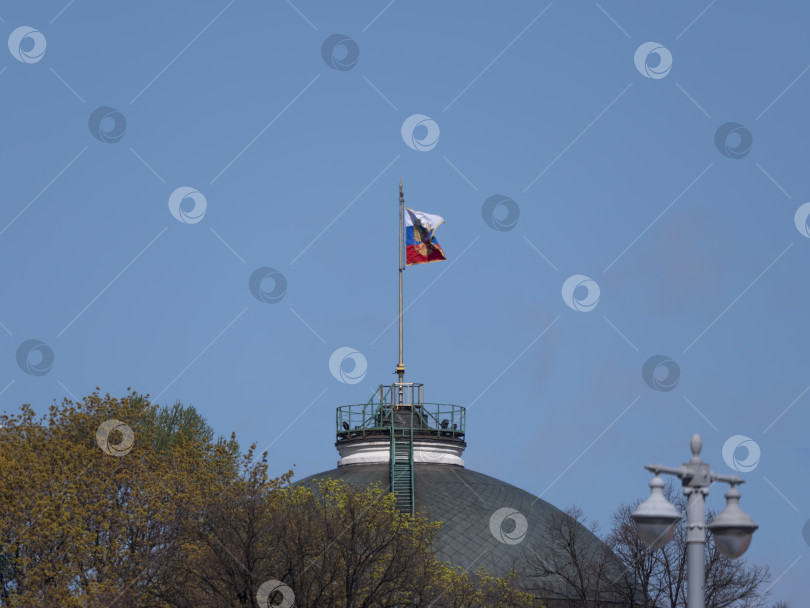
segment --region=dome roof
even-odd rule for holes
[[[384,490],[391,491],[391,473],[406,484],[397,489],[398,505],[410,511],[411,499],[414,512],[441,523],[433,548],[438,559],[472,573],[482,568],[493,576],[507,576],[513,568],[520,579],[520,586],[527,590],[537,589],[530,573],[525,572],[526,557],[547,564],[564,565],[570,557],[564,554],[561,528],[576,532],[576,550],[580,557],[603,555],[605,547],[597,536],[549,503],[517,487],[487,475],[466,469],[461,455],[466,448],[466,409],[457,405],[425,403],[422,398],[422,385],[417,383],[396,383],[387,389],[382,384],[370,401],[364,404],[342,406],[337,409],[335,446],[340,456],[337,468],[303,478],[295,484],[311,485],[315,479],[334,479],[361,486],[377,483]],[[543,582],[560,599],[567,602],[568,593],[562,580],[552,575]]]
[[[525,551],[535,551],[542,556],[553,550],[549,529],[552,516],[561,514],[559,509],[530,493],[495,478],[454,465],[414,463],[414,492],[416,512],[442,523],[434,547],[438,559],[474,572],[481,566],[494,576],[506,576],[514,563],[519,574],[519,562]],[[308,477],[296,483],[308,484],[317,479],[329,478],[366,486],[378,481],[382,489],[390,489],[388,464],[377,463],[343,466]],[[602,542],[589,531],[583,530],[596,549]]]

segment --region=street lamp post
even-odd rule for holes
[[[702,441],[699,435],[694,434],[690,443],[692,454],[690,461],[676,468],[653,464],[644,467],[655,475],[650,483],[651,493],[649,498],[638,506],[632,515],[640,538],[651,550],[662,548],[673,538],[676,523],[681,520],[681,515],[663,494],[664,483],[659,474],[673,475],[681,480],[687,500],[687,608],[705,608],[704,585],[704,559],[707,527],[713,534],[718,551],[730,559],[740,557],[750,545],[753,533],[758,527],[739,507],[740,492],[734,487],[745,482],[741,477],[721,475],[712,471],[709,464],[702,461],[699,455],[702,448]],[[727,501],[726,508],[713,519],[712,523],[706,526],[705,499],[709,492],[709,488],[714,481],[728,483],[731,487],[725,494]]]

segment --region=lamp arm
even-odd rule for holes
[[[713,472],[712,471],[711,476],[712,481],[718,481],[722,482],[727,483],[733,487],[733,486],[745,483],[744,479],[740,477],[731,475],[720,475]]]
[[[686,472],[683,467],[669,467],[658,464],[647,464],[644,468],[649,471],[656,475],[658,475],[662,473],[676,476],[682,479]]]

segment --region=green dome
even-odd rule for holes
[[[398,507],[410,512],[411,504],[415,512],[442,524],[432,547],[439,560],[474,574],[481,567],[490,575],[504,577],[514,570],[519,578],[518,584],[528,592],[543,588],[554,597],[554,605],[566,605],[573,592],[558,575],[559,569],[541,582],[534,567],[527,571],[527,557],[536,564],[554,564],[566,571],[570,556],[565,553],[563,534],[574,533],[580,567],[590,569],[594,565],[603,577],[607,572],[620,573],[621,566],[596,535],[549,503],[519,488],[490,476],[466,469],[461,455],[466,448],[466,409],[457,405],[425,403],[422,398],[422,385],[417,383],[397,383],[386,389],[382,384],[368,403],[338,407],[336,419],[336,447],[340,456],[337,468],[310,476],[296,483],[307,485],[318,479],[340,480],[359,486],[377,485],[390,492],[392,472],[397,485]],[[603,594],[599,605],[610,605]],[[405,395],[393,400],[399,388]]]
[[[526,491],[492,477],[459,466],[442,464],[416,463],[414,467],[415,508],[417,512],[442,523],[434,548],[439,559],[472,572],[483,566],[491,575],[506,576],[513,564],[520,575],[520,560],[525,551],[534,551],[542,557],[553,550],[548,528],[553,516],[562,514],[558,508]],[[360,485],[369,485],[378,481],[381,488],[390,489],[388,463],[343,466],[308,477],[296,483],[307,484],[316,479],[334,479]],[[601,546],[601,541],[583,526],[582,532],[594,550]]]

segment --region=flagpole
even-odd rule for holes
[[[398,310],[399,332],[399,359],[396,371],[398,378],[398,406],[403,403],[404,362],[403,355],[403,272],[404,268],[403,259],[404,223],[404,196],[402,188],[402,178],[400,178],[399,191],[399,232],[398,236],[399,242],[399,287]]]

